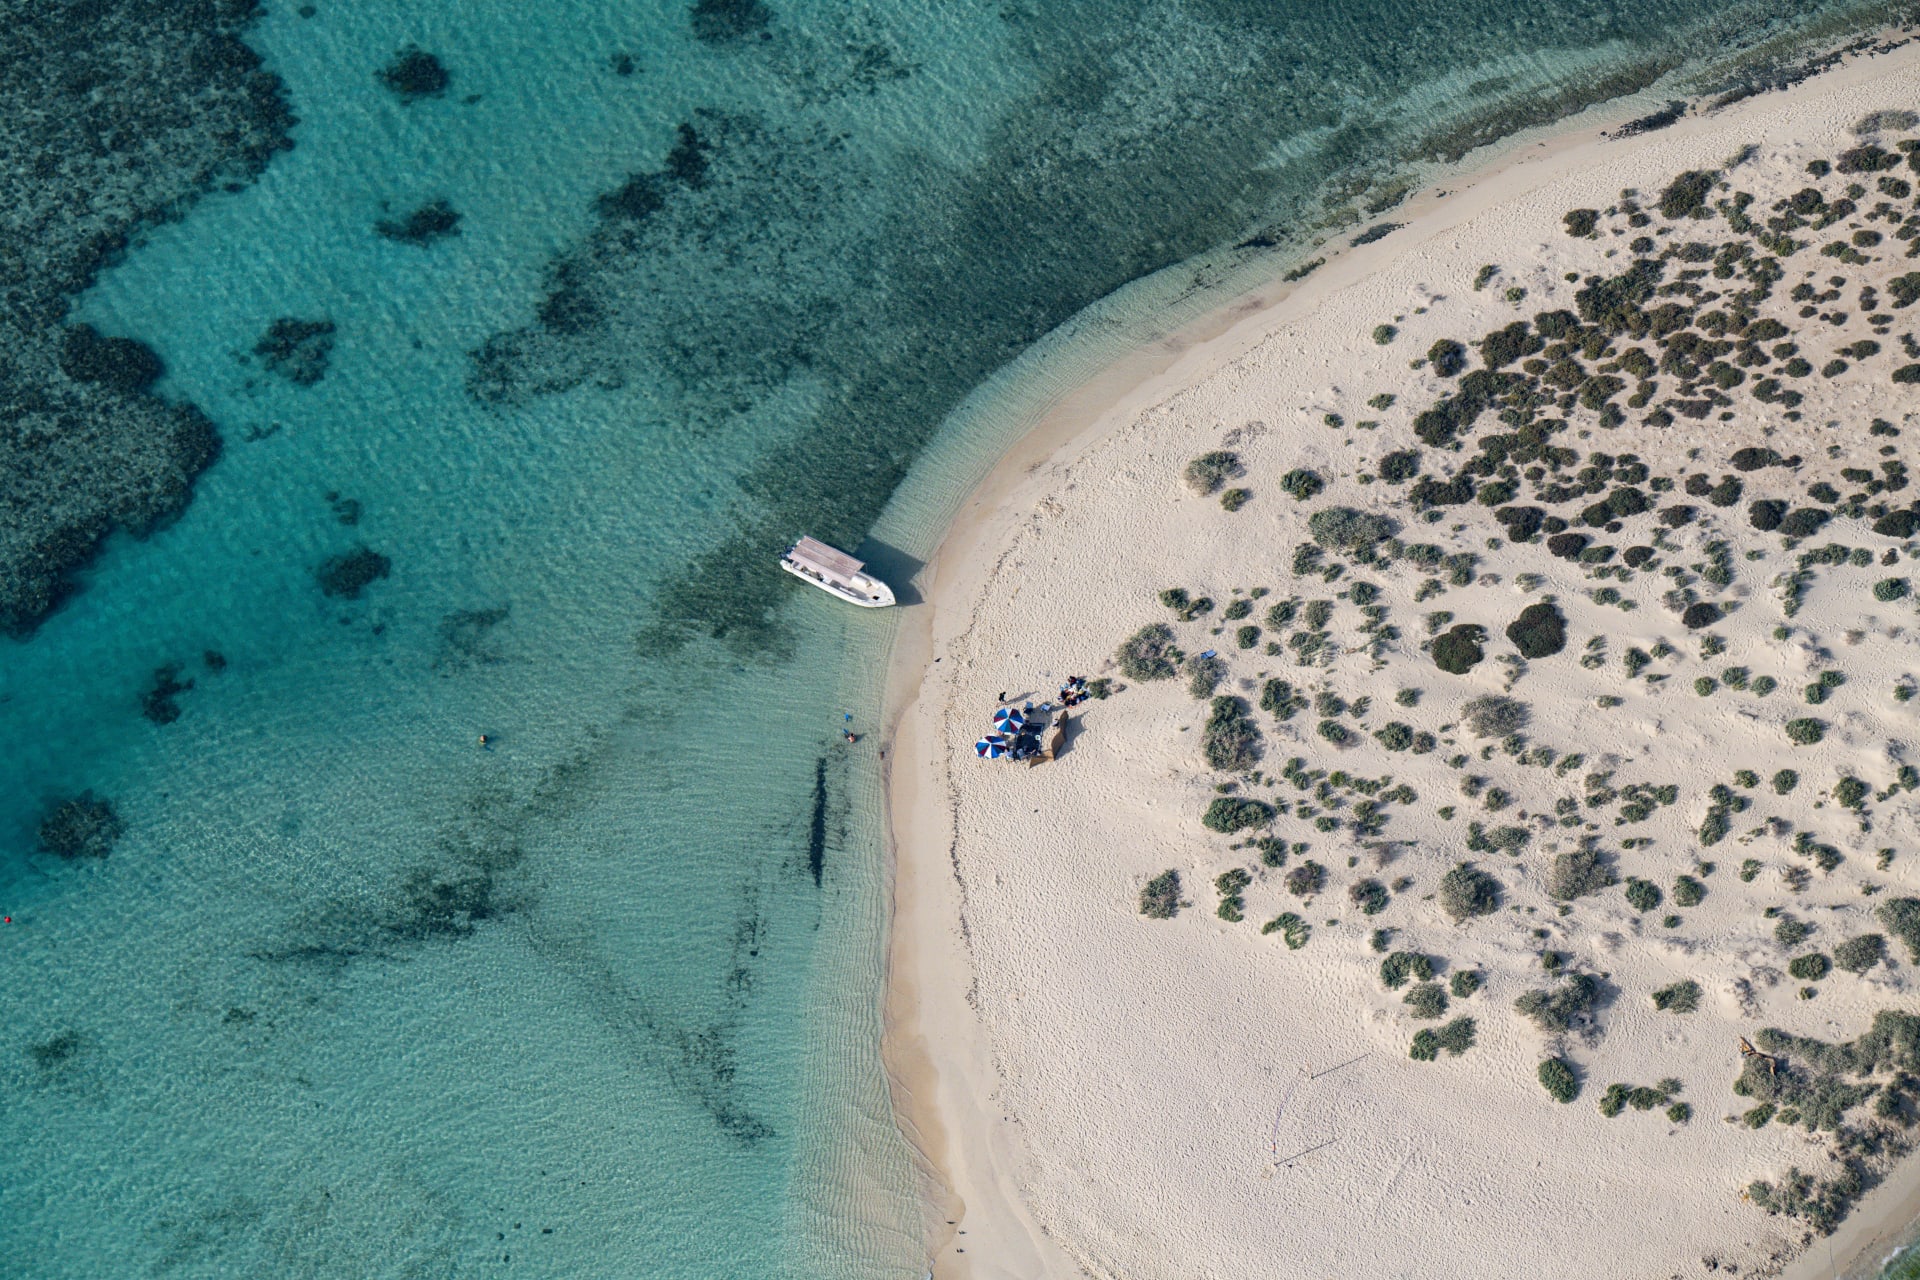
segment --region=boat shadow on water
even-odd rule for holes
[[[887,583],[893,590],[896,606],[903,607],[924,603],[924,597],[917,587],[915,579],[926,562],[907,553],[882,540],[869,537],[857,544],[856,552],[864,561],[869,572]]]

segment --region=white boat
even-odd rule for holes
[[[863,563],[846,553],[812,538],[803,536],[786,551],[779,562],[784,570],[844,601],[866,608],[888,607],[896,603],[888,584],[865,572]]]

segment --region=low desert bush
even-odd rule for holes
[[[1274,807],[1264,802],[1245,797],[1219,796],[1211,802],[1202,820],[1203,825],[1213,831],[1228,834],[1267,825],[1274,817]]]
[[[1812,952],[1793,958],[1788,965],[1788,971],[1791,976],[1800,981],[1816,981],[1825,977],[1832,967],[1832,963],[1829,957],[1822,953]]]
[[[1390,896],[1386,888],[1377,880],[1369,878],[1355,883],[1349,889],[1349,899],[1364,915],[1376,915],[1389,904]]]
[[[1470,701],[1461,708],[1461,720],[1476,738],[1503,738],[1525,727],[1530,717],[1529,709],[1526,704],[1504,695],[1487,694]]]
[[[1663,896],[1658,886],[1647,880],[1629,876],[1626,882],[1625,895],[1626,899],[1636,910],[1644,913],[1656,909],[1662,902]]]
[[[1380,975],[1382,983],[1390,990],[1396,990],[1410,981],[1425,981],[1432,978],[1434,971],[1433,961],[1425,955],[1417,952],[1399,951],[1388,956],[1381,962]]]
[[[1808,717],[1789,720],[1784,728],[1788,739],[1796,745],[1811,745],[1819,743],[1824,737],[1826,725],[1822,720]]]
[[[1244,468],[1237,454],[1230,451],[1212,451],[1193,458],[1184,470],[1184,480],[1196,493],[1207,495],[1218,491],[1227,480],[1237,478],[1244,474]]]
[[[1653,992],[1651,997],[1656,1010],[1679,1014],[1692,1013],[1698,1008],[1702,995],[1700,984],[1692,979],[1683,979]]]
[[[1279,932],[1288,948],[1292,950],[1298,950],[1305,946],[1311,935],[1311,926],[1300,916],[1291,912],[1286,912],[1264,924],[1261,931],[1263,935]]]
[[[1883,936],[1879,934],[1865,934],[1848,940],[1835,947],[1833,953],[1833,961],[1837,967],[1854,974],[1864,974],[1885,958],[1885,945]]]
[[[1567,1032],[1576,1021],[1589,1013],[1601,994],[1601,986],[1598,979],[1588,974],[1570,974],[1552,989],[1532,989],[1522,994],[1515,1002],[1516,1011],[1532,1020],[1538,1029],[1549,1034],[1557,1034]]]
[[[1140,893],[1140,914],[1156,919],[1169,919],[1176,915],[1180,907],[1181,880],[1178,871],[1170,869],[1148,881]]]
[[[1549,896],[1558,901],[1567,902],[1587,894],[1593,893],[1617,883],[1607,855],[1589,846],[1564,851],[1556,855],[1548,871],[1546,886]]]
[[[1141,629],[1120,646],[1117,656],[1121,672],[1128,679],[1146,681],[1173,678],[1177,673],[1181,654],[1175,646],[1172,630],[1165,623],[1153,623]]]
[[[1421,1019],[1435,1019],[1441,1017],[1448,1008],[1448,998],[1443,988],[1435,982],[1423,982],[1413,986],[1403,998],[1413,1017]]]
[[[1298,897],[1307,897],[1319,893],[1324,886],[1327,876],[1326,868],[1315,861],[1308,860],[1287,872],[1284,883],[1288,893]]]
[[[1432,643],[1432,653],[1436,666],[1449,674],[1464,675],[1484,659],[1483,643],[1486,635],[1485,628],[1475,624],[1461,623],[1435,638]]]
[[[1289,471],[1282,478],[1280,483],[1282,490],[1299,501],[1307,501],[1325,489],[1325,481],[1312,469],[1298,468]]]
[[[1528,605],[1506,629],[1506,636],[1518,649],[1523,657],[1530,660],[1544,658],[1562,652],[1566,642],[1566,620],[1555,604],[1544,602]]]
[[[1461,862],[1441,878],[1438,896],[1441,907],[1456,922],[1475,916],[1490,914],[1498,909],[1501,897],[1501,885],[1493,876],[1475,867],[1471,863]]]
[[[1561,1103],[1570,1103],[1577,1098],[1581,1087],[1577,1075],[1566,1061],[1558,1057],[1550,1057],[1539,1064],[1537,1074],[1541,1085],[1554,1100]]]
[[[1213,699],[1210,715],[1203,729],[1202,740],[1203,752],[1209,766],[1217,770],[1243,772],[1251,769],[1261,756],[1261,734],[1245,701],[1236,696],[1221,696]]]

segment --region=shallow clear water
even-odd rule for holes
[[[228,441],[183,519],[145,542],[115,541],[79,596],[26,642],[0,642],[0,966],[0,1094],[11,1122],[0,1200],[0,1257],[27,1276],[912,1275],[922,1263],[908,1152],[890,1124],[876,1050],[885,907],[873,748],[839,743],[843,714],[871,728],[893,619],[841,608],[770,569],[781,541],[803,531],[853,544],[903,580],[966,485],[1019,424],[986,399],[936,433],[969,393],[1083,308],[1147,272],[1216,251],[1088,314],[1000,383],[1045,385],[1209,296],[1199,282],[1259,270],[1256,233],[1283,248],[1343,200],[1388,207],[1401,160],[1544,119],[1810,13],[1784,4],[1273,5],[1269,3],[721,6],[674,6],[577,3],[276,7],[254,38],[294,98],[297,146],[246,191],[216,195],[150,235],[79,304],[79,317],[152,343],[169,366],[163,389],[205,407]],[[112,800],[128,832],[106,861],[66,863],[34,849],[45,806],[87,788]],[[295,387],[248,353],[280,316],[331,320],[336,338],[324,379]],[[436,52],[454,77],[447,96],[402,105],[372,73],[407,42]],[[372,224],[442,197],[461,213],[460,234],[422,247],[377,237]],[[314,567],[362,543],[392,559],[358,601],[322,597]],[[167,663],[192,682],[171,725],[143,718],[140,699]],[[602,212],[637,173],[656,202],[639,218]]]

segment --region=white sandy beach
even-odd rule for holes
[[[1725,653],[1707,657],[1659,599],[1672,583],[1649,572],[1617,588],[1637,609],[1597,601],[1583,566],[1506,543],[1485,506],[1444,507],[1445,521],[1405,530],[1479,555],[1470,583],[1419,603],[1410,565],[1371,575],[1401,635],[1379,667],[1356,647],[1322,668],[1236,645],[1219,613],[1179,623],[1154,598],[1176,584],[1221,604],[1266,587],[1249,620],[1283,597],[1336,594],[1288,568],[1311,511],[1334,503],[1398,514],[1406,490],[1359,480],[1383,453],[1416,445],[1409,419],[1449,388],[1430,368],[1409,367],[1440,337],[1464,341],[1574,299],[1566,272],[1612,274],[1627,265],[1626,237],[1571,238],[1563,213],[1599,209],[1758,148],[1725,177],[1764,206],[1806,184],[1805,162],[1859,144],[1850,127],[1874,110],[1920,109],[1920,47],[1909,45],[1632,140],[1572,133],[1405,205],[1401,230],[1170,338],[1068,398],[993,472],[918,579],[926,601],[904,625],[889,678],[888,783],[896,885],[888,1048],[899,1114],[927,1160],[939,1276],[1578,1276],[1822,1275],[1856,1257],[1873,1264],[1920,1207],[1915,1161],[1905,1162],[1827,1242],[1742,1198],[1749,1182],[1829,1167],[1826,1140],[1793,1125],[1740,1123],[1738,1039],[1768,1027],[1835,1042],[1861,1035],[1878,1009],[1920,1009],[1916,968],[1891,936],[1887,962],[1859,975],[1835,972],[1804,1000],[1762,910],[1776,905],[1812,923],[1821,949],[1873,929],[1877,895],[1920,894],[1920,823],[1906,794],[1873,805],[1871,832],[1816,796],[1848,772],[1885,787],[1900,743],[1920,741],[1920,715],[1887,695],[1895,679],[1920,673],[1914,600],[1874,601],[1864,584],[1907,567],[1825,573],[1779,641],[1781,556],[1733,563]],[[1386,829],[1394,847],[1287,826],[1331,876],[1305,904],[1247,850],[1199,823],[1222,778],[1199,755],[1206,706],[1179,679],[1138,682],[1086,707],[1068,753],[1041,768],[977,761],[971,748],[1002,690],[1041,701],[1066,675],[1110,676],[1119,642],[1154,621],[1170,621],[1186,652],[1217,647],[1230,669],[1220,691],[1255,700],[1270,675],[1375,703],[1369,730],[1398,715],[1444,740],[1430,755],[1333,750],[1314,735],[1312,713],[1282,723],[1262,713],[1265,781],[1243,793],[1291,803],[1297,792],[1273,785],[1287,757],[1407,784],[1419,795]],[[1667,885],[1707,858],[1706,897],[1672,928],[1608,890],[1561,914],[1544,891],[1553,771],[1447,759],[1488,746],[1455,727],[1466,700],[1510,687],[1500,630],[1525,605],[1551,594],[1568,618],[1567,651],[1523,666],[1510,692],[1532,708],[1527,740],[1614,774],[1611,785],[1679,783],[1683,798],[1631,829],[1600,828],[1627,874]],[[1794,489],[1843,465],[1831,442],[1858,449],[1870,417],[1905,424],[1902,457],[1920,440],[1919,397],[1887,376],[1909,360],[1892,337],[1845,375],[1806,381],[1802,420],[1790,423],[1740,393],[1734,418],[1626,426],[1556,443],[1640,457],[1659,475],[1724,474],[1732,450],[1762,444],[1809,460]],[[1475,1017],[1477,1042],[1462,1056],[1408,1057],[1419,1022],[1383,983],[1368,934],[1385,925],[1395,950],[1417,950],[1486,981],[1448,1012]],[[1708,788],[1742,769],[1802,774],[1792,819],[1846,856],[1793,892],[1787,840],[1748,832],[1791,803],[1761,786],[1723,844],[1696,848]],[[1550,1037],[1513,1010],[1517,995],[1549,984],[1543,949],[1611,984],[1595,1030]],[[1460,777],[1487,774],[1543,819],[1523,855],[1465,851],[1470,813]],[[1430,609],[1488,624],[1490,660],[1456,677],[1420,650]],[[1431,899],[1442,873],[1466,857],[1499,877],[1503,910],[1456,924]],[[1252,499],[1235,513],[1180,483],[1188,458],[1223,447],[1239,454]],[[1845,670],[1818,747],[1793,746],[1780,730],[1818,670]],[[1679,1079],[1691,1119],[1595,1107],[1607,1084]],[[1672,563],[1699,562],[1716,535],[1759,547],[1742,504],[1673,531]],[[1189,906],[1169,921],[1140,915],[1141,886],[1178,869]],[[1570,1105],[1550,1100],[1534,1073],[1549,1052],[1576,1062],[1585,1088]],[[1213,878],[1236,865],[1252,872],[1243,923],[1218,919]],[[1362,916],[1346,888],[1370,875],[1411,882],[1379,916]],[[1780,683],[1768,699],[1693,684],[1736,664]],[[1808,249],[1791,258],[1774,306],[1791,316],[1787,288],[1843,269]],[[1624,680],[1620,655],[1665,641],[1664,684]],[[1657,1012],[1647,994],[1688,977],[1705,991],[1695,1014]],[[1278,482],[1292,468],[1312,468],[1329,482],[1314,502],[1295,502]],[[1843,518],[1809,541],[1897,547]],[[1260,923],[1292,910],[1313,927],[1297,951]],[[1829,347],[1870,332],[1858,314],[1830,327]],[[1579,663],[1592,636],[1604,636],[1604,664]],[[1340,601],[1336,634],[1358,615]]]

